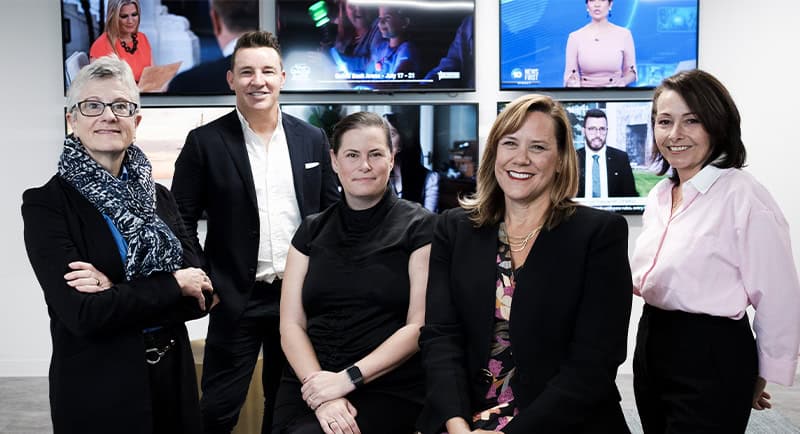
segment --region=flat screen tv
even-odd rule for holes
[[[562,105],[567,113],[572,127],[573,143],[578,156],[579,190],[575,198],[580,203],[597,208],[628,214],[639,214],[643,212],[649,192],[664,176],[656,175],[658,168],[652,161],[653,134],[651,124],[651,101],[647,100],[632,101],[561,101]],[[498,113],[508,103],[502,102],[498,104]],[[594,154],[598,156],[595,164]]]
[[[620,87],[653,88],[665,78],[677,72],[697,67],[698,39],[698,0],[619,0],[610,2],[610,12],[607,21],[617,27],[598,29],[587,25],[604,14],[602,7],[608,8],[609,3],[601,1],[525,0],[501,0],[500,5],[500,88],[504,90],[525,89],[554,89],[566,87]],[[627,84],[634,77],[629,73],[632,67],[637,80]]]
[[[474,16],[475,0],[419,0],[411,1],[383,0],[276,0],[276,26],[281,46],[287,78],[283,91],[306,92],[328,91],[333,92],[474,91]]]
[[[359,111],[370,111],[382,115],[399,131],[400,151],[394,160],[399,163],[400,180],[394,174],[390,182],[403,198],[420,202],[427,208],[435,212],[458,206],[458,196],[475,192],[478,158],[478,104],[428,104],[424,105],[402,104],[387,105],[370,103],[366,104],[331,104],[309,105],[285,104],[281,106],[283,111],[324,129],[330,138],[334,124],[347,115]]]
[[[79,70],[92,59],[112,52],[109,34],[114,34],[116,52],[131,65],[140,90],[146,94],[189,95],[215,95],[232,94],[225,79],[233,46],[226,34],[214,31],[232,27],[256,30],[259,26],[259,0],[229,0],[219,4],[226,12],[210,13],[210,0],[138,0],[139,10],[133,5],[124,6],[120,13],[114,12],[115,0],[61,0],[65,91]],[[129,39],[123,47],[116,34],[126,34],[123,19],[139,21],[136,42]],[[118,32],[108,32],[107,16],[117,17]],[[147,59],[148,46],[151,60]]]

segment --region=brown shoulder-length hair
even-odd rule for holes
[[[703,167],[711,164],[719,168],[743,168],[746,161],[746,152],[741,136],[741,118],[737,107],[725,86],[714,76],[702,70],[696,69],[678,73],[664,80],[654,93],[651,116],[651,127],[655,128],[658,100],[664,91],[671,90],[680,95],[692,113],[695,114],[708,134],[711,148],[708,158],[703,162]],[[653,162],[659,165],[658,175],[664,175],[670,168],[669,164],[657,148],[654,134],[652,148]],[[675,170],[669,178],[678,186],[681,182]]]
[[[533,94],[520,97],[508,104],[498,116],[492,126],[488,136],[478,172],[476,193],[468,197],[459,199],[460,205],[470,214],[470,218],[476,227],[496,224],[504,219],[505,209],[504,194],[499,185],[495,176],[495,165],[498,145],[502,137],[517,131],[522,127],[529,113],[540,112],[550,117],[553,121],[557,143],[558,165],[550,194],[550,205],[545,224],[546,229],[552,229],[574,212],[577,205],[571,198],[577,193],[579,180],[577,156],[573,146],[570,122],[562,106],[549,96]]]

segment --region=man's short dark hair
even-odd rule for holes
[[[606,114],[603,110],[597,109],[591,109],[586,112],[586,113],[583,120],[583,127],[585,127],[587,122],[588,118],[600,118],[605,119],[607,124],[607,118]]]
[[[277,37],[268,31],[261,31],[259,30],[247,32],[240,36],[237,41],[231,58],[231,64],[230,69],[233,70],[236,54],[240,49],[249,48],[259,48],[263,47],[275,49],[280,58],[281,56],[281,49]]]

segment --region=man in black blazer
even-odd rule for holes
[[[608,131],[607,127],[608,123],[605,112],[598,109],[589,109],[584,117],[583,128],[586,146],[577,151],[580,176],[579,189],[576,197],[638,197],[630,162],[626,152],[607,146],[606,141]],[[594,192],[592,188],[592,174],[590,169],[588,174],[585,166],[586,162],[587,147],[590,157],[596,155],[605,161],[605,175],[603,173],[603,164],[599,164],[599,176],[604,176],[607,182],[607,195],[600,191]]]
[[[230,433],[237,420],[259,352],[263,347],[263,376],[265,408],[262,432],[270,432],[275,393],[285,361],[281,351],[278,320],[281,280],[291,237],[304,216],[318,212],[337,200],[339,196],[330,163],[329,147],[324,131],[279,111],[278,97],[285,78],[277,40],[271,33],[258,31],[244,34],[238,39],[227,80],[236,97],[236,110],[220,119],[191,131],[176,162],[172,189],[187,228],[197,244],[198,221],[204,211],[207,216],[207,234],[204,247],[204,265],[221,300],[211,314],[205,349],[201,404],[206,433]]]
[[[168,92],[175,94],[227,94],[231,92],[226,79],[226,74],[230,67],[231,55],[238,37],[246,32],[258,29],[258,0],[211,0],[209,12],[213,31],[223,57],[201,63],[175,76],[169,84]]]

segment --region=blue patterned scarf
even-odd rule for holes
[[[138,277],[147,276],[156,271],[175,271],[182,267],[182,248],[180,242],[170,229],[156,214],[156,193],[150,162],[139,148],[132,144],[127,149],[123,165],[129,177],[125,180],[115,177],[98,164],[87,152],[79,139],[70,134],[65,140],[64,148],[59,161],[58,170],[59,175],[80,192],[99,211],[110,218],[128,245],[125,273],[128,280]]]

